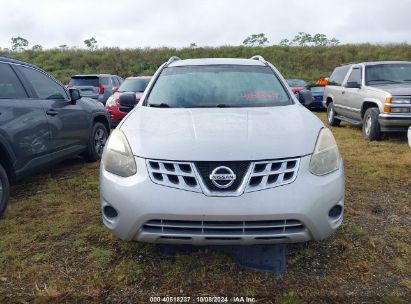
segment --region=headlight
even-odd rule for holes
[[[113,96],[110,96],[107,100],[106,102],[106,106],[111,106],[109,107],[114,106],[116,105],[116,103]]]
[[[134,158],[127,140],[125,136],[121,130],[115,128],[112,132],[109,138],[102,156],[102,162],[105,170],[111,173],[124,177],[128,177],[136,174],[137,170],[136,164]]]
[[[392,98],[391,99],[391,103],[400,104],[410,104],[411,102],[411,100],[409,98],[405,98],[397,97],[399,98],[394,97]]]
[[[324,175],[332,172],[338,169],[340,165],[341,158],[336,142],[332,133],[328,128],[323,128],[319,133],[314,151],[311,157],[309,168],[310,172],[315,175]]]

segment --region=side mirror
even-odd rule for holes
[[[120,105],[133,108],[136,104],[136,98],[135,94],[121,94],[119,97],[119,103]]]
[[[80,99],[81,98],[81,94],[79,90],[77,89],[70,88],[69,90],[69,94],[70,96],[71,102],[74,102]]]
[[[313,101],[312,98],[312,94],[310,90],[302,89],[304,90],[299,91],[298,99],[300,103],[306,106],[310,105]]]
[[[112,86],[112,93],[114,93],[118,91],[119,87],[118,86],[114,86],[113,88]]]
[[[347,88],[361,88],[361,84],[356,82],[347,82],[346,87]]]

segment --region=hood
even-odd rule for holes
[[[409,95],[407,96],[411,95],[411,83],[406,83],[408,84],[393,84],[377,85],[369,86],[372,88],[377,88],[381,90],[385,91],[393,95],[394,96]]]
[[[126,119],[120,128],[125,134],[129,142],[134,155],[145,158],[187,161],[203,161],[255,160],[285,158],[306,155],[313,152],[318,134],[323,125],[317,117],[302,106],[298,104],[281,107],[247,108],[194,108],[190,109],[180,108],[163,108],[137,107]]]

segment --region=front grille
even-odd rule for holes
[[[297,177],[300,162],[300,158],[289,158],[291,159],[272,160],[252,162],[248,161],[209,161],[187,162],[174,161],[146,160],[148,170],[151,180],[157,184],[189,191],[201,192],[208,196],[238,196],[244,193],[262,190],[292,183]],[[230,169],[235,176],[234,182],[226,188],[218,188],[212,181],[210,176],[215,169],[220,167],[226,167]],[[220,184],[227,181],[215,181]],[[225,176],[227,172],[220,172]]]
[[[159,234],[160,235],[172,237],[184,237],[201,235],[233,238],[231,237],[254,236],[257,238],[267,238],[278,235],[290,234],[303,232],[306,229],[301,221],[292,219],[280,220],[243,221],[188,221],[176,220],[155,219],[145,222],[142,228],[143,232]]]
[[[266,189],[283,185],[291,183],[296,179],[299,166],[300,158],[291,159],[272,161],[267,161],[255,162],[253,165],[249,181],[246,188],[245,192],[251,192]]]
[[[147,160],[146,164],[147,164],[148,171],[151,179],[154,183],[166,186],[180,189],[185,190],[197,192],[202,192],[198,182],[193,168],[191,163],[183,162],[157,161],[159,160]]]
[[[250,166],[250,161],[224,161],[220,162],[208,161],[204,161],[202,162],[195,162],[195,165],[199,173],[204,184],[210,191],[215,192],[234,192],[239,189]],[[233,171],[236,176],[236,178],[232,185],[226,188],[219,188],[211,181],[210,176],[213,170],[221,166],[228,167]]]

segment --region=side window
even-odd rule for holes
[[[56,99],[63,100],[68,98],[66,93],[64,89],[57,83],[49,77],[42,73],[38,71],[31,68],[23,67],[20,66],[19,68],[27,80],[31,85],[39,98],[44,99]]]
[[[118,87],[119,86],[119,82],[117,78],[116,77],[112,77],[113,86],[117,86]]]
[[[0,63],[0,98],[27,98],[28,96],[23,87],[20,81],[15,73],[9,64],[4,63]]]
[[[354,67],[351,72],[349,77],[348,78],[347,82],[354,82],[360,84],[361,84],[361,78],[362,72],[360,67]]]
[[[330,77],[329,81],[329,85],[334,85],[341,86],[347,73],[349,68],[350,68],[350,65],[346,65],[346,66],[337,67],[334,71]]]

